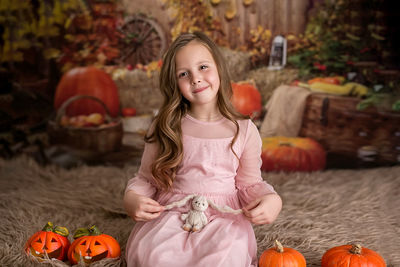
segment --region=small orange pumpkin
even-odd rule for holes
[[[47,258],[51,259],[53,258],[64,261],[66,258],[70,243],[67,237],[69,233],[67,228],[63,227],[55,226],[50,222],[48,222],[41,231],[39,231],[32,235],[28,240],[25,245],[25,249],[26,253],[31,255],[39,259],[43,259]]]
[[[85,264],[89,264],[95,261],[100,260],[104,258],[116,258],[120,256],[121,251],[119,243],[111,236],[106,234],[102,234],[96,226],[93,226],[89,228],[81,228],[77,229],[74,235],[74,241],[71,245],[68,252],[68,259],[72,264],[76,264],[82,260]]]
[[[261,95],[257,88],[249,82],[241,82],[237,83],[232,83],[233,94],[232,99],[232,103],[236,110],[242,114],[250,116],[252,118],[258,118],[260,115],[262,110],[261,99]]]
[[[275,137],[264,137],[262,140],[262,165],[261,169],[264,171],[317,171],[325,168],[326,162],[326,153],[323,147],[316,141],[310,138],[277,136]]]
[[[376,252],[370,249],[363,247],[359,244],[350,244],[348,245],[343,245],[332,248],[326,251],[322,258],[321,263],[321,267],[362,267],[366,266],[371,267],[386,267],[386,264],[383,258]]]
[[[259,267],[306,267],[306,261],[303,255],[299,252],[293,248],[283,247],[281,243],[277,240],[275,240],[275,247],[265,250],[261,255],[259,261]]]

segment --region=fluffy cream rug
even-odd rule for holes
[[[331,170],[314,173],[263,173],[264,178],[273,184],[283,199],[284,207],[277,221],[271,225],[255,226],[260,256],[263,250],[272,246],[275,239],[279,239],[285,246],[295,248],[305,256],[308,266],[320,266],[320,261],[324,252],[331,247],[358,241],[364,246],[380,253],[389,267],[400,267],[400,166],[395,167],[360,170]],[[52,221],[55,225],[66,226],[72,234],[77,228],[96,225],[105,233],[113,236],[121,244],[122,252],[121,258],[116,260],[102,260],[90,266],[125,266],[124,251],[126,241],[134,222],[124,214],[121,202],[126,181],[136,172],[138,166],[126,166],[122,168],[99,166],[83,166],[68,170],[53,166],[41,167],[31,159],[23,156],[9,161],[0,160],[0,266],[71,266],[68,262],[64,263],[56,260],[50,260],[40,263],[33,261],[24,254],[23,249],[24,244],[31,235],[42,228],[48,221]]]

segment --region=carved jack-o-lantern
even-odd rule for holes
[[[80,228],[75,232],[74,237],[74,242],[72,243],[68,252],[68,256],[69,260],[72,264],[76,264],[81,261],[87,264],[100,260],[104,258],[116,258],[120,256],[120,246],[118,242],[112,237],[108,235],[101,233],[95,225],[90,228]]]
[[[66,259],[68,248],[69,250],[70,243],[67,237],[69,233],[67,228],[63,227],[55,226],[49,221],[42,230],[37,232],[29,238],[25,245],[25,250],[27,254],[30,254],[39,259],[43,259],[45,258],[62,260]]]

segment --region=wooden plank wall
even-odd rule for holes
[[[244,5],[245,0],[221,0],[219,4],[212,5],[210,0],[202,0],[208,1],[212,9],[214,16],[221,20],[223,29],[232,49],[244,44],[250,36],[250,30],[256,28],[259,24],[265,29],[270,29],[273,35],[291,33],[298,34],[304,31],[309,8],[318,0],[253,0],[250,5]],[[168,40],[170,38],[169,32],[174,23],[168,14],[170,13],[163,5],[162,0],[122,0],[126,13],[143,13],[156,20],[166,32]],[[236,16],[229,20],[225,16],[225,12],[232,9],[236,9]]]

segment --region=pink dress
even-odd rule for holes
[[[153,198],[162,205],[166,205],[183,198],[189,194],[196,194],[205,196],[219,206],[227,205],[234,209],[239,209],[258,197],[267,194],[275,192],[272,186],[263,181],[261,177],[261,140],[257,127],[249,120],[238,121],[240,128],[239,135],[233,147],[239,159],[235,156],[230,147],[235,130],[234,124],[225,118],[212,122],[204,122],[187,115],[182,120],[182,127],[184,151],[183,159],[176,176],[172,190],[168,192],[158,190],[152,185],[150,167],[156,152],[156,146],[152,144],[146,144],[142,159],[141,166],[136,176],[129,180],[126,190],[132,190],[139,194]],[[180,218],[181,214],[189,211],[190,201],[185,206],[163,212],[158,218],[151,221],[136,223],[127,242],[126,251],[126,258],[128,267],[170,266],[178,267],[197,266],[230,267],[240,267],[257,266],[257,245],[252,225],[242,214],[236,215],[217,211],[210,207],[205,212],[209,222],[200,232],[187,232],[182,229],[183,222]]]

